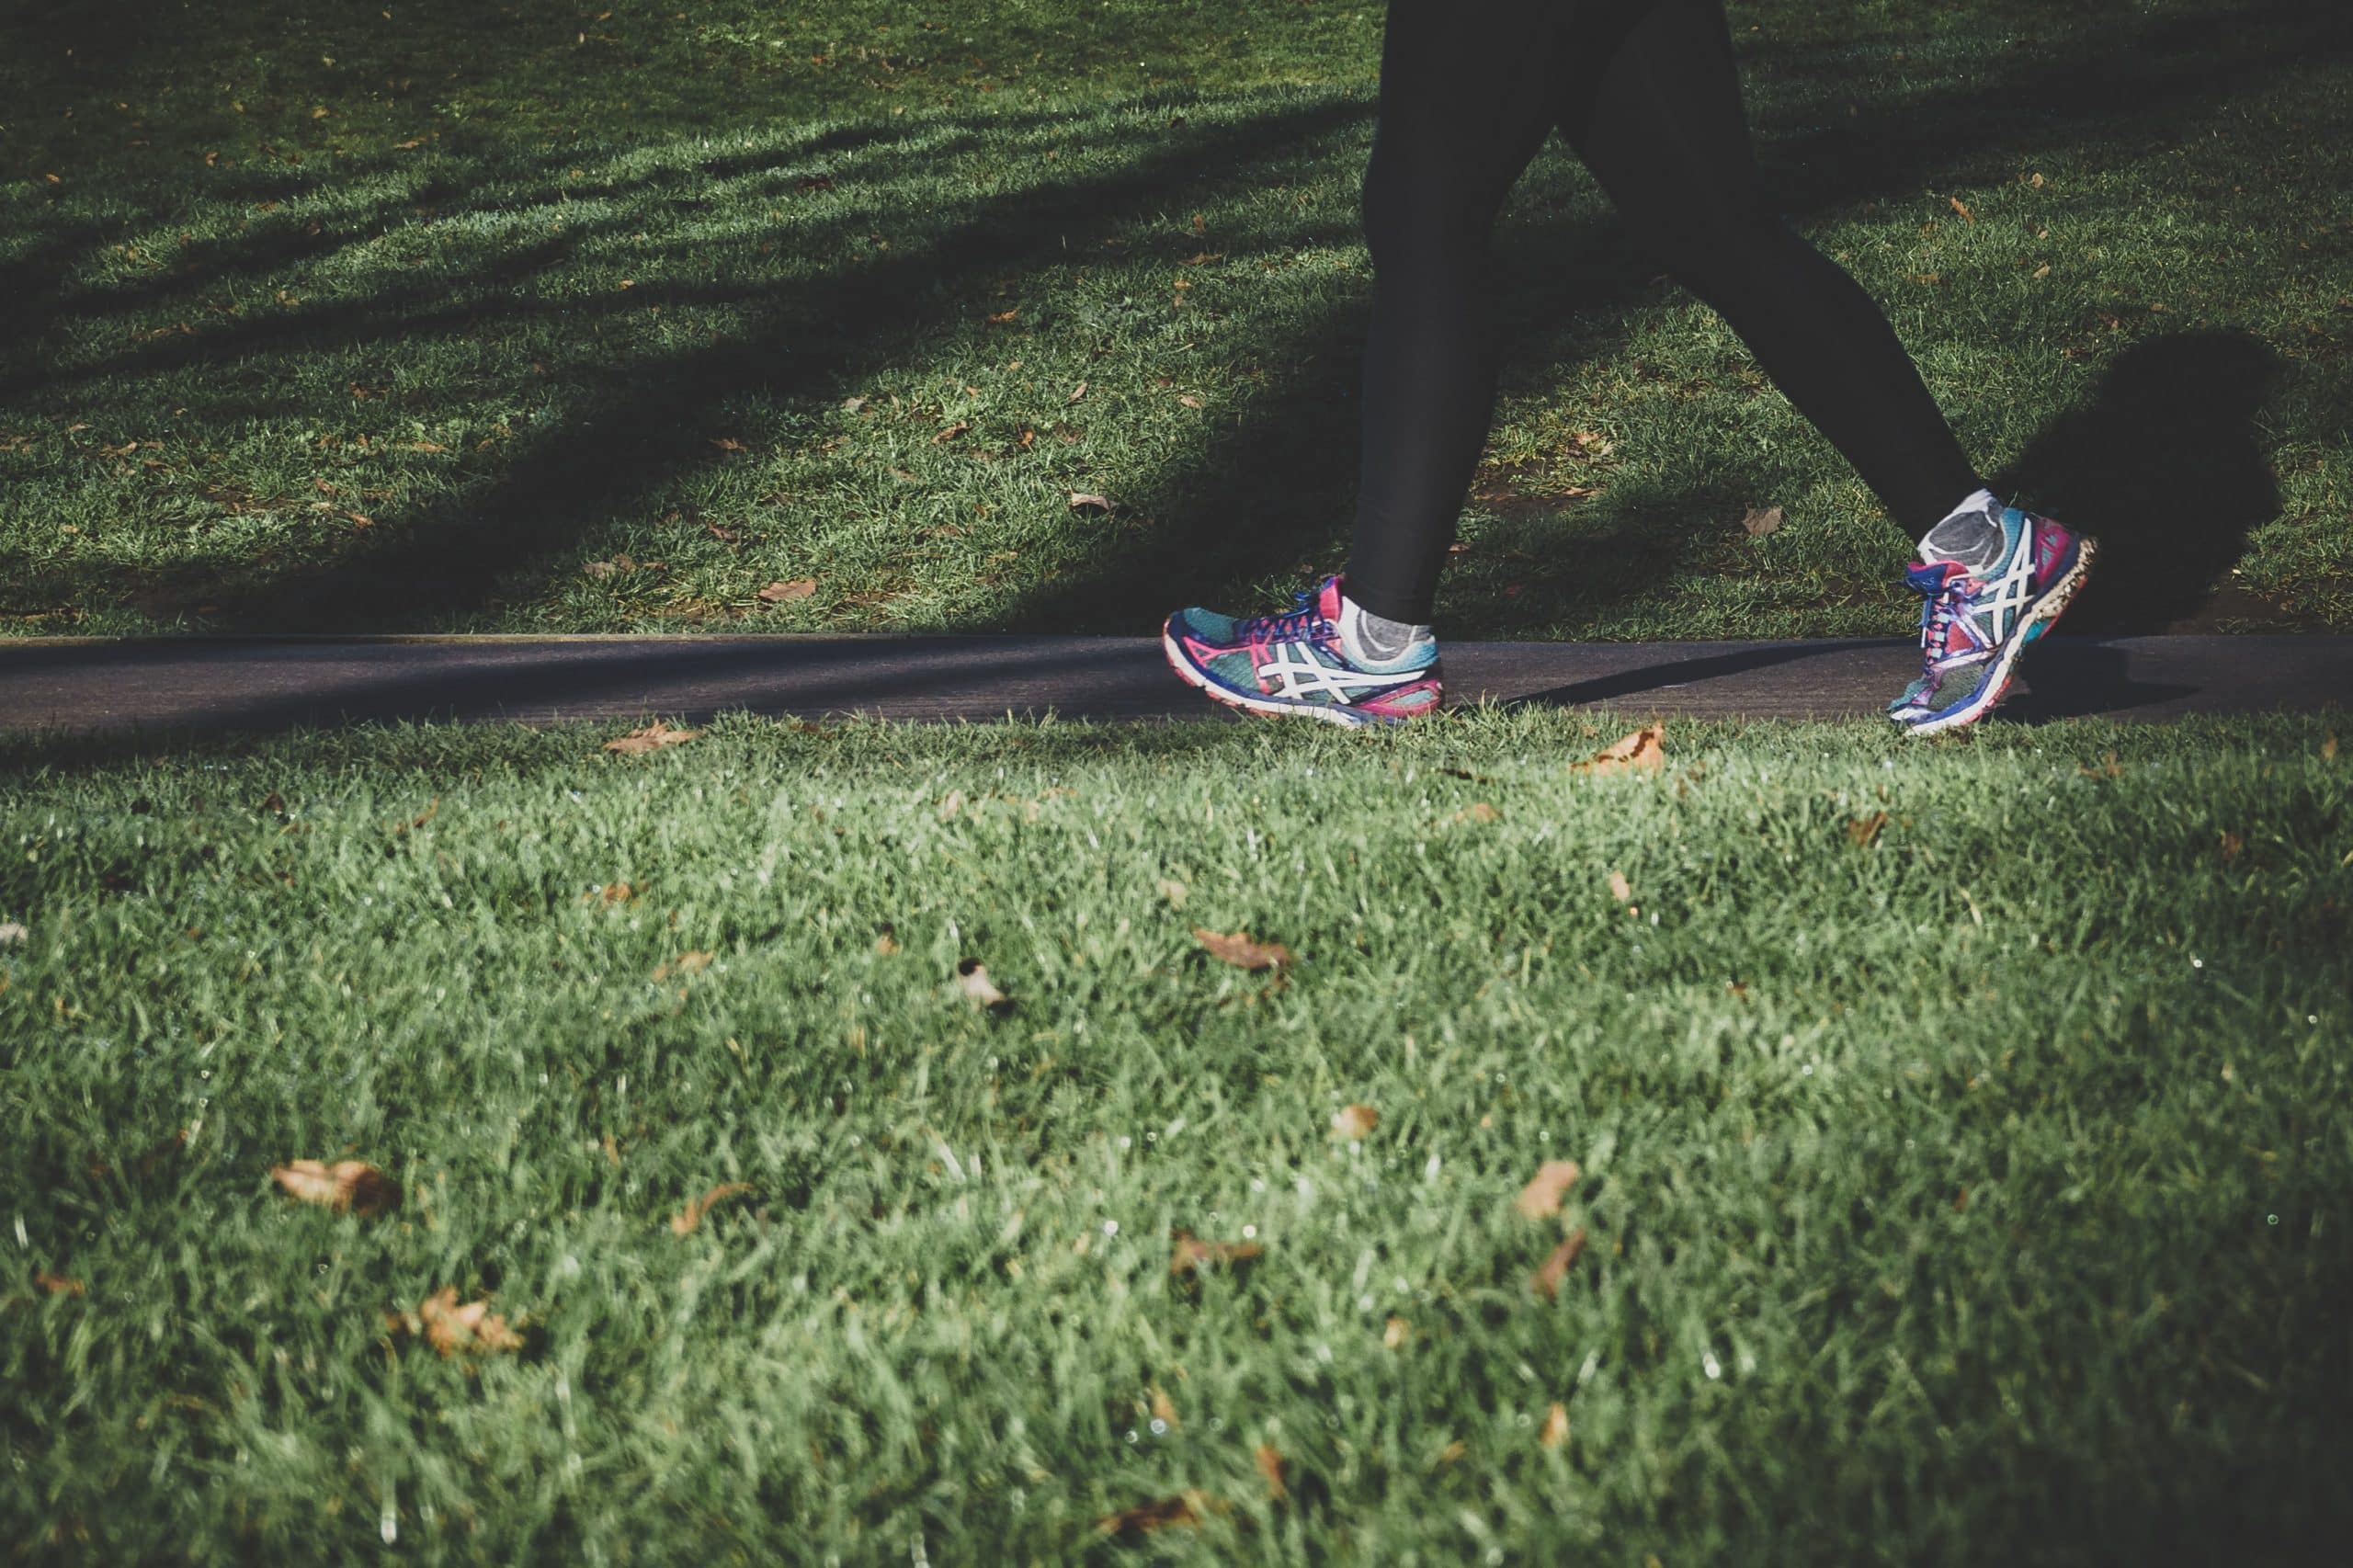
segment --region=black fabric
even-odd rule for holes
[[[1727,320],[1776,385],[1845,456],[1914,539],[1982,483],[1880,309],[1843,269],[1819,254],[1772,208],[1755,163],[1722,0],[1392,0],[1384,37],[1376,137],[1362,190],[1364,222],[1375,274],[1375,303],[1365,353],[1360,483],[1347,591],[1362,607],[1396,620],[1429,622],[1438,574],[1494,410],[1496,346],[1483,300],[1489,233],[1510,187],[1556,127],[1613,201],[1636,245]]]

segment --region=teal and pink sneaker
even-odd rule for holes
[[[1296,593],[1291,611],[1241,619],[1196,608],[1176,611],[1165,623],[1163,641],[1165,658],[1177,676],[1222,703],[1263,714],[1306,716],[1348,725],[1396,722],[1437,710],[1442,688],[1435,640],[1420,640],[1392,661],[1352,660],[1345,651],[1341,627],[1347,610],[1339,576],[1325,578],[1317,589]]]
[[[1999,524],[1998,542],[1986,524],[1983,561],[1913,562],[1904,582],[1925,598],[1920,628],[1924,671],[1888,709],[1890,718],[1913,735],[1927,735],[1966,725],[1992,709],[2006,694],[2023,649],[2046,633],[2088,576],[2096,550],[2092,540],[2075,538],[2052,519],[2013,507],[1987,508],[1990,520]]]

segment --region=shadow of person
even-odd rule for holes
[[[2280,498],[2255,421],[2282,366],[2270,349],[2248,332],[2227,328],[2180,332],[2143,340],[2115,357],[2090,403],[2060,416],[1991,482],[1995,489],[2097,540],[2097,570],[2065,619],[2063,631],[2073,637],[2148,634],[2180,629],[2205,608],[2245,551],[2250,532],[2277,515]]]

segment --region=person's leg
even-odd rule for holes
[[[1485,291],[1490,232],[1507,192],[1552,127],[1558,91],[1556,76],[1574,8],[1567,0],[1391,0],[1384,36],[1376,136],[1362,187],[1364,227],[1373,265],[1374,305],[1365,349],[1361,418],[1362,449],[1353,547],[1344,580],[1347,597],[1378,618],[1408,624],[1429,620],[1437,577],[1493,414],[1496,351]]]
[[[1769,201],[1756,165],[1722,0],[1592,0],[1590,23],[1578,31],[1619,38],[1615,49],[1583,74],[1564,80],[1557,112],[1563,132],[1616,205],[1636,244],[1733,325],[1775,385],[1845,456],[1909,535],[1919,539],[1978,494],[1984,485],[1879,307],[1845,270],[1821,255],[1788,224]]]

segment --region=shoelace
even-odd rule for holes
[[[1245,638],[1264,642],[1283,641],[1308,637],[1324,620],[1313,602],[1317,596],[1314,590],[1302,590],[1293,593],[1293,608],[1290,611],[1252,618],[1243,622],[1238,629]]]
[[[1949,653],[1952,628],[1973,585],[1966,575],[1955,575],[1948,578],[1942,586],[1925,596],[1921,644],[1925,657],[1931,664],[1942,661]]]

